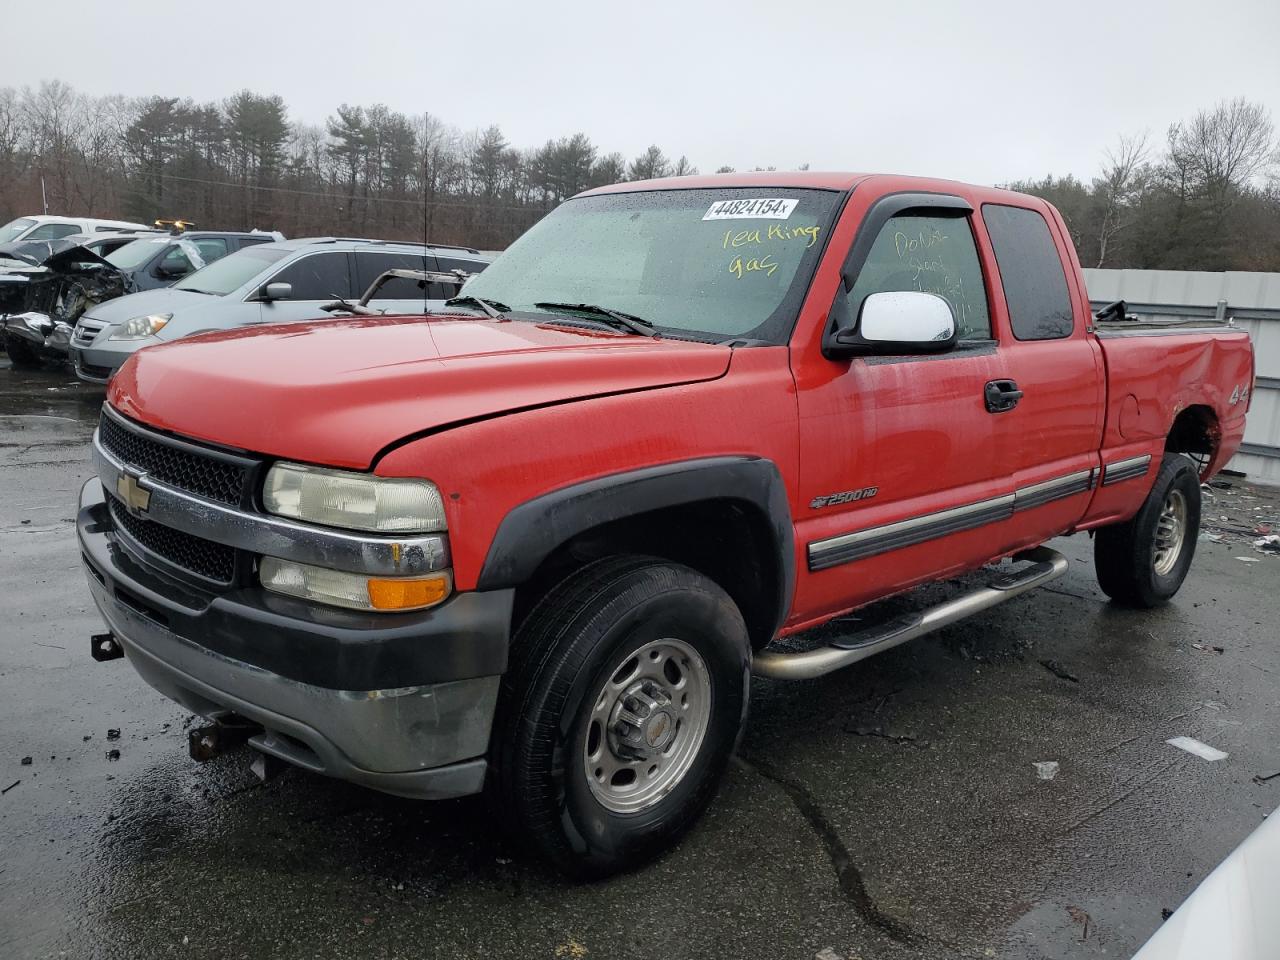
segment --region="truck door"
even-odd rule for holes
[[[1013,499],[1012,480],[999,452],[1000,421],[985,408],[985,385],[1009,377],[992,334],[988,289],[975,238],[972,206],[961,197],[932,194],[887,194],[859,213],[853,200],[845,216],[862,216],[837,297],[846,296],[851,314],[857,317],[863,298],[875,292],[913,290],[940,294],[950,303],[962,338],[954,350],[941,354],[832,360],[823,357],[815,344],[796,345],[791,354],[798,392],[800,484],[795,525],[809,573],[799,578],[793,623],[827,615],[982,562],[992,555],[992,530],[1009,518]]]
[[[1015,493],[1014,512],[1005,530],[1009,548],[1038,543],[1064,531],[1084,515],[1096,477],[1105,406],[1101,353],[1086,333],[1090,313],[1083,289],[1074,281],[1078,276],[1074,255],[1050,208],[988,203],[981,205],[980,227],[987,232],[999,277],[992,296],[993,323],[1003,361],[1005,382],[994,387],[988,406],[1000,440],[998,447],[1005,471],[1012,477]]]

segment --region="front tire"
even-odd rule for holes
[[[750,650],[746,626],[736,605],[720,587],[689,567],[645,557],[617,557],[595,562],[575,572],[540,601],[517,631],[495,718],[490,796],[504,825],[517,839],[570,875],[593,879],[637,866],[662,852],[695,821],[714,794],[743,725],[748,702]]]
[[[1188,573],[1196,548],[1201,508],[1199,476],[1192,461],[1180,454],[1165,454],[1147,499],[1137,514],[1128,521],[1099,529],[1095,542],[1095,568],[1101,589],[1117,603],[1137,607],[1150,608],[1163,604],[1177,592]]]
[[[4,345],[13,367],[19,369],[35,369],[43,366],[43,359],[35,348],[20,338],[4,334]]]

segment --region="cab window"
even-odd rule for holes
[[[26,236],[24,240],[46,240],[57,239],[79,233],[81,228],[76,224],[58,223],[47,223],[38,227]]]
[[[961,340],[986,340],[991,338],[988,304],[974,237],[967,218],[904,214],[889,219],[881,229],[848,295],[850,313],[856,317],[865,298],[873,293],[914,291],[938,294],[951,306]]]
[[[183,276],[226,255],[228,251],[226,240],[221,238],[194,238],[181,241],[170,248],[158,264],[157,271],[162,276]],[[187,245],[194,246],[202,263],[194,263],[188,254]]]
[[[267,282],[282,282],[292,284],[291,300],[305,300],[328,301],[338,297],[346,298],[353,295],[348,259],[346,252],[331,252],[304,256],[285,267]]]
[[[357,273],[357,292],[362,296],[379,276],[389,270],[396,269],[436,271],[437,267],[433,256],[404,253],[372,252],[359,252],[355,254]],[[400,278],[394,278],[385,283],[376,295],[377,300],[408,300],[441,299],[454,295],[451,291],[446,293],[442,284],[429,284],[426,294],[417,281]]]
[[[1063,263],[1044,217],[1034,210],[997,204],[987,204],[982,207],[983,219],[990,237],[1007,303],[1013,335],[1019,340],[1061,339],[1071,335],[1073,328],[1073,313]]]

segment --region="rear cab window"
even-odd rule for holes
[[[857,317],[865,298],[874,293],[915,291],[936,294],[950,305],[961,340],[991,340],[991,329],[986,292],[975,240],[967,216],[942,216],[929,212],[907,213],[889,219],[881,229],[847,297],[851,314]]]
[[[1069,337],[1073,332],[1074,318],[1064,265],[1046,220],[1036,210],[999,204],[985,204],[982,208],[983,220],[990,238],[1007,304],[1013,336],[1020,341],[1049,340]]]

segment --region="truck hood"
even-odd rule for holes
[[[726,373],[732,353],[729,347],[529,322],[416,316],[360,318],[274,325],[220,332],[147,348],[133,355],[112,379],[107,400],[124,415],[162,430],[230,447],[303,462],[361,469],[371,466],[379,451],[407,436],[497,414],[587,398],[714,379]]]

